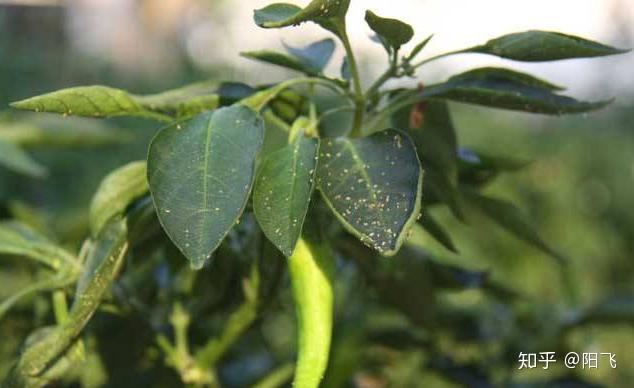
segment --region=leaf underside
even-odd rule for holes
[[[302,48],[296,48],[285,44],[285,49],[292,55],[300,60],[304,64],[318,73],[322,72],[331,59],[335,49],[335,44],[332,39],[328,38],[316,42]]]
[[[319,140],[300,136],[294,143],[270,154],[262,164],[254,188],[253,202],[255,215],[263,231],[269,240],[287,256],[291,256],[300,235],[314,186],[319,145]]]
[[[325,201],[347,229],[365,243],[385,255],[391,255],[397,252],[403,242],[409,228],[419,215],[422,186],[422,170],[413,144],[408,135],[396,130],[386,130],[365,138],[356,139],[340,138],[323,140],[320,150],[320,162],[318,168],[318,185]]]
[[[194,268],[201,268],[240,217],[246,205],[254,177],[255,161],[262,146],[264,134],[264,123],[257,113],[245,106],[237,105],[198,115],[187,122],[165,128],[152,140],[148,158],[148,181],[161,224],[171,239],[190,261]]]
[[[466,72],[450,78],[447,82],[431,86],[419,94],[423,98],[437,98],[498,108],[536,113],[555,115],[586,112],[602,108],[611,101],[588,102],[580,101],[573,98],[554,93],[556,86],[528,75],[504,69],[492,68],[483,68]]]
[[[624,53],[628,51],[605,45],[578,37],[550,31],[531,30],[524,32],[509,34],[489,41],[483,45],[474,47],[465,51],[494,55],[504,58],[520,61],[532,62],[549,61],[577,58],[606,56]]]
[[[297,58],[286,54],[268,50],[263,50],[259,51],[253,51],[240,53],[243,57],[278,66],[304,73],[310,75],[315,76],[319,74],[320,70],[316,69]]]

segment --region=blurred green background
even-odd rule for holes
[[[532,65],[528,68],[565,84],[582,97],[598,99],[615,94],[617,103],[599,112],[575,117],[549,118],[491,110],[456,104],[452,105],[461,145],[494,154],[533,161],[519,172],[503,175],[485,190],[521,205],[542,235],[570,260],[573,301],[554,261],[476,214],[466,225],[454,219],[446,209],[432,210],[454,237],[461,255],[442,254],[452,263],[490,272],[492,279],[526,297],[529,305],[541,308],[536,314],[540,330],[547,330],[553,314],[569,311],[571,303],[582,307],[599,305],[610,311],[596,322],[566,331],[564,340],[577,352],[615,352],[618,369],[606,367],[576,372],[590,381],[609,387],[631,387],[634,380],[634,183],[634,62],[631,54],[626,58],[600,59],[593,66],[579,60],[553,65]],[[243,27],[251,23],[249,11],[266,1],[85,1],[67,2],[43,1],[25,5],[0,5],[0,106],[7,107],[11,101],[69,86],[95,84],[115,86],[139,93],[156,92],[197,80],[220,79],[271,82],[289,75],[276,69],[242,64],[237,51],[259,48],[263,41],[271,47],[279,47],[279,36]],[[87,209],[91,197],[103,175],[126,162],[145,158],[147,143],[158,127],[144,120],[117,119],[106,122],[14,113],[7,108],[1,119],[3,123],[25,119],[46,127],[83,125],[122,131],[131,139],[123,144],[85,150],[31,150],[31,154],[50,170],[47,178],[31,179],[0,169],[0,219],[17,215],[45,225],[59,241],[75,249],[87,233]],[[575,28],[575,12],[590,12],[598,6],[606,10],[606,19],[596,21],[596,25],[610,21],[609,28],[590,27],[584,36],[623,47],[633,46],[633,7],[626,1],[562,2],[582,9],[560,17],[561,25],[552,24],[551,29]],[[48,298],[42,294],[24,302],[20,310],[0,320],[0,377],[4,376],[27,332],[48,320]],[[408,386],[487,386],[455,382],[417,373],[415,351],[390,366],[391,386],[369,373],[358,373],[354,381],[357,387]],[[447,303],[483,313],[480,330],[491,330],[490,347],[496,346],[495,337],[513,329],[511,313],[502,306],[483,299],[475,290],[447,294]],[[457,2],[405,1],[401,8],[414,7],[421,12],[414,18],[402,17],[424,33],[437,32],[429,29]],[[32,281],[33,271],[14,260],[0,261],[0,300]],[[420,77],[424,80],[441,79],[451,71],[484,63],[477,55],[443,62]],[[370,42],[362,42],[362,63],[367,74],[378,74],[383,64]],[[142,380],[109,380],[95,376],[84,379],[84,386],[125,386],[120,381],[135,381],[145,387]],[[469,34],[476,23],[454,27],[447,46],[462,44],[459,38]],[[565,372],[560,366],[556,371],[516,371],[520,377],[548,379]],[[503,28],[512,31],[525,28],[523,24],[513,25],[509,8],[496,16]],[[468,345],[448,344],[458,359],[474,357]],[[259,370],[257,358],[232,367],[242,371]],[[270,319],[281,327],[290,325],[288,311]],[[294,43],[308,41],[315,34],[311,28],[308,33],[287,39]],[[526,352],[550,351],[527,339]],[[495,12],[497,2],[480,1],[485,12]],[[381,13],[390,15],[390,6],[370,1]],[[423,241],[430,251],[443,251],[434,241]],[[355,36],[367,40],[368,32],[359,27]],[[445,52],[441,35],[434,50]],[[362,287],[360,292],[367,291],[371,306],[376,296]],[[537,2],[528,7],[540,9],[547,3]],[[354,319],[341,312],[342,323]],[[517,361],[517,353],[510,353],[510,363]],[[377,313],[376,320],[394,318]],[[630,315],[630,321],[610,318]],[[270,330],[288,336],[278,327]],[[95,374],[107,373],[103,366]],[[342,300],[353,302],[355,295]],[[243,384],[237,377],[235,387]]]

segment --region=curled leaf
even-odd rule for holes
[[[135,200],[146,194],[149,190],[147,180],[147,169],[145,161],[138,161],[126,165],[112,172],[104,178],[92,200],[90,207],[90,213],[89,218],[91,231],[93,236],[97,236],[105,225],[113,218],[118,215],[122,215],[128,206]]]

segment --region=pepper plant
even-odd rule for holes
[[[428,301],[406,302],[389,292],[406,287],[462,288],[475,283],[498,295],[510,295],[478,273],[436,262],[411,236],[427,232],[449,251],[458,252],[449,232],[427,212],[430,207],[446,205],[459,220],[465,220],[464,208],[475,208],[513,234],[537,247],[565,266],[565,257],[547,244],[513,204],[481,194],[481,189],[500,173],[520,169],[524,162],[460,148],[451,116],[449,102],[549,115],[589,112],[604,107],[609,101],[585,102],[561,94],[562,88],[537,77],[507,68],[487,67],[467,71],[435,84],[423,85],[414,80],[427,63],[451,55],[478,53],[527,63],[618,54],[625,51],[577,37],[549,31],[528,31],[506,35],[473,47],[419,60],[431,36],[408,50],[403,49],[415,36],[411,25],[367,11],[365,18],[376,42],[384,47],[388,62],[386,71],[366,88],[345,24],[350,0],[314,0],[304,8],[291,4],[273,4],[254,12],[255,23],[262,28],[287,28],[313,21],[333,35],[346,51],[338,76],[323,73],[335,51],[336,39],[326,38],[303,48],[286,46],[287,53],[267,50],[244,52],[242,56],[302,73],[303,77],[255,87],[237,82],[204,82],[154,95],[137,95],[107,86],[86,86],[60,90],[13,103],[15,109],[92,117],[136,116],[165,123],[148,146],[147,159],[127,164],[108,175],[96,191],[89,211],[90,233],[78,254],[66,250],[29,227],[14,221],[0,224],[0,254],[25,256],[47,267],[48,280],[3,303],[2,315],[22,296],[37,291],[52,292],[56,323],[30,336],[2,387],[42,387],[61,379],[86,355],[85,328],[95,313],[109,306],[126,315],[139,307],[110,288],[121,281],[141,288],[151,277],[143,268],[164,265],[172,275],[163,286],[172,291],[184,287],[194,294],[200,281],[204,291],[213,293],[238,279],[226,275],[234,260],[250,268],[242,274],[242,303],[227,318],[218,336],[194,345],[188,333],[191,323],[218,301],[190,301],[184,296],[166,298],[172,304],[161,312],[166,323],[154,326],[164,361],[179,374],[182,383],[197,386],[219,386],[218,363],[251,326],[265,325],[267,311],[279,295],[285,266],[290,280],[297,321],[297,361],[278,369],[259,384],[260,388],[282,385],[294,374],[294,387],[319,387],[329,365],[336,273],[352,266],[372,283],[390,306],[406,311],[409,318],[432,329],[447,321],[427,317]],[[42,171],[11,139],[0,139],[0,162],[15,170],[36,175]],[[401,78],[412,79],[412,87],[388,88],[387,82]],[[339,386],[342,380],[328,375],[325,386]],[[202,280],[195,274],[199,271],[212,273]],[[142,264],[125,266],[126,258]],[[399,266],[416,270],[399,273]]]

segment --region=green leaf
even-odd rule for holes
[[[179,118],[185,118],[194,116],[205,111],[216,109],[219,105],[220,101],[220,97],[217,90],[217,84],[214,82],[200,82],[175,89],[152,95],[138,96],[133,96],[143,107],[152,111],[161,113]]]
[[[524,111],[534,113],[558,115],[569,113],[579,113],[595,110],[606,106],[611,101],[587,102],[579,101],[572,98],[554,93],[559,87],[526,74],[499,68],[480,68],[451,77],[447,82],[431,86],[420,93],[421,98],[436,98],[487,106],[497,108]]]
[[[15,293],[0,302],[0,321],[8,311],[17,303],[22,299],[36,293],[50,291],[71,285],[77,279],[77,273],[73,272],[63,271],[57,274],[35,282],[19,290]]]
[[[350,64],[347,56],[344,56],[341,67],[340,71],[341,75],[344,80],[349,81],[352,79],[352,75],[350,67]]]
[[[426,173],[426,183],[423,194],[423,200],[427,203],[432,203],[438,201],[446,203],[458,218],[462,220],[462,211],[456,194],[457,172],[457,152],[458,142],[455,128],[452,121],[448,105],[445,101],[431,100],[426,102],[408,106],[396,112],[391,118],[392,125],[400,129],[408,129],[417,149],[418,156]]]
[[[174,243],[190,261],[194,268],[201,268],[242,214],[247,202],[254,177],[255,161],[262,146],[264,135],[264,122],[256,112],[244,105],[236,105],[199,115],[187,122],[165,128],[151,142],[148,159],[148,181],[161,224]]]
[[[262,51],[241,52],[241,56],[263,62],[298,71],[315,77],[319,72],[314,69],[303,62],[298,58],[281,53],[269,50],[260,50]]]
[[[279,28],[298,25],[308,21],[312,21],[320,25],[324,28],[338,34],[339,25],[345,23],[345,16],[349,8],[350,0],[313,0],[304,8],[285,3],[275,3],[258,10],[254,11],[254,20],[257,25],[264,28]]]
[[[402,244],[410,227],[419,216],[422,190],[422,169],[416,153],[415,147],[408,135],[396,130],[386,130],[365,138],[356,139],[340,138],[324,140],[320,150],[320,162],[318,168],[318,184],[325,201],[347,229],[364,242],[385,255],[394,255]]]
[[[287,51],[302,62],[306,66],[312,69],[317,73],[321,73],[324,69],[331,59],[335,49],[335,42],[331,39],[327,38],[319,41],[302,48],[296,48],[286,45],[284,45]]]
[[[55,357],[49,356],[59,349],[56,343],[60,331],[57,326],[39,327],[29,334],[24,342],[19,360],[2,381],[3,387],[28,387],[37,388],[54,385],[65,378],[69,372],[75,370],[78,365],[86,361],[85,343],[79,338],[72,343],[65,343],[65,347]]]
[[[634,298],[627,293],[622,295],[615,295],[611,297],[602,299],[594,305],[584,309],[574,316],[572,320],[566,324],[570,327],[575,327],[579,325],[598,324],[631,324],[634,320]]]
[[[447,175],[434,168],[429,167],[425,169],[425,181],[426,183],[423,190],[423,201],[425,205],[430,205],[438,202],[445,203],[450,209],[456,218],[463,220],[464,216],[459,194],[455,183],[451,181]]]
[[[493,55],[514,60],[531,62],[550,61],[575,58],[595,57],[619,54],[630,51],[616,48],[574,36],[555,32],[533,30],[529,31],[510,34],[489,41],[483,45],[464,50],[467,52],[473,52]]]
[[[80,116],[97,117],[132,116],[136,116],[165,121],[169,121],[170,117],[146,109],[134,96],[123,90],[104,86],[96,85],[94,86],[86,86],[64,89],[16,102],[10,104],[14,108],[39,112],[46,112]]]
[[[457,171],[457,156],[458,144],[456,132],[451,117],[448,105],[445,101],[432,100],[425,103],[409,106],[395,113],[391,119],[393,126],[400,129],[408,130],[416,146],[418,154],[424,167],[432,166],[446,175],[451,182],[455,182]]]
[[[179,117],[187,117],[206,110],[215,109],[219,103],[219,96],[212,90],[215,86],[209,83],[200,83],[169,91],[158,94],[140,96],[132,94],[124,90],[99,85],[77,87],[64,89],[12,103],[11,106],[18,109],[82,116],[95,117],[135,116],[164,121],[172,121],[172,116]]]
[[[243,105],[250,108],[256,112],[260,112],[283,91],[289,87],[285,83],[281,83],[266,89],[261,90],[240,101],[239,104]]]
[[[526,216],[512,203],[499,199],[487,197],[473,190],[464,188],[462,191],[463,197],[472,205],[493,221],[520,239],[536,247],[545,253],[562,263],[566,263],[566,258],[548,245],[541,237],[534,227],[526,220]]]
[[[335,49],[335,42],[331,39],[325,39],[303,48],[297,48],[284,45],[289,54],[286,54],[270,50],[249,51],[239,54],[244,57],[271,64],[300,72],[312,76],[316,76],[320,75],[330,60]]]
[[[458,153],[459,180],[460,184],[481,187],[490,182],[501,173],[506,172],[513,172],[523,168],[529,164],[529,161],[512,158],[488,154],[465,148],[461,148]]]
[[[300,23],[304,21],[293,23],[285,24],[286,21],[291,20],[301,13],[302,11],[301,7],[292,4],[282,3],[275,3],[254,11],[254,20],[257,25],[264,28],[277,28]]]
[[[123,257],[128,248],[127,235],[127,220],[122,217],[111,219],[103,226],[90,249],[82,272],[77,283],[75,302],[72,307],[72,310],[80,310],[86,307],[81,305],[81,298],[88,294],[99,293],[103,293],[108,284],[107,279],[114,279],[119,270],[117,267],[121,265]],[[114,258],[119,258],[119,261],[111,260]],[[102,279],[100,277],[107,274]]]
[[[261,111],[269,104],[277,116],[285,116],[282,118],[289,119],[291,123],[300,112],[304,105],[305,100],[302,95],[289,89],[291,86],[299,84],[307,81],[304,79],[291,79],[291,80],[280,83],[259,91],[256,93],[240,101],[239,104],[246,106],[257,112]]]
[[[263,161],[254,187],[253,204],[256,217],[267,238],[286,256],[291,256],[301,232],[314,186],[314,179],[316,171],[319,143],[318,139],[304,137],[301,133],[296,141],[280,150],[273,152]]]
[[[66,265],[77,266],[77,263],[73,255],[58,246],[26,225],[16,222],[2,222],[0,225],[0,254],[7,255],[23,256],[41,263],[49,267],[54,270],[60,270]]]
[[[395,19],[384,18],[379,16],[368,10],[365,15],[365,20],[373,31],[381,38],[389,44],[393,50],[398,50],[403,45],[409,42],[414,37],[414,30],[410,25]]]
[[[121,268],[128,249],[126,222],[122,219],[115,219],[107,225],[93,247],[79,282],[73,303],[67,320],[49,331],[41,340],[26,347],[8,379],[15,382],[17,378],[41,376],[45,373],[50,373],[53,362],[60,359],[77,340],[99,306],[103,297]],[[35,386],[42,386],[41,382]]]
[[[425,259],[424,265],[427,266],[432,281],[436,287],[446,289],[456,289],[460,290],[476,288],[483,288],[487,286],[489,275],[487,272],[468,269],[457,266],[444,263],[430,257]]]
[[[226,106],[231,105],[256,93],[256,89],[246,84],[238,82],[222,82],[216,91],[220,98],[220,106]]]
[[[145,161],[136,161],[128,164],[112,172],[104,178],[92,200],[90,207],[90,212],[89,216],[91,233],[95,238],[107,223],[116,216],[122,215],[130,204],[135,200],[146,194],[149,190],[147,180],[147,170]]]
[[[408,62],[416,58],[428,44],[430,42],[434,35],[432,35],[434,34],[430,35],[418,44],[415,47],[412,51],[407,58]]]
[[[433,238],[450,251],[457,253],[459,253],[451,237],[448,233],[428,212],[424,212],[419,222],[422,226]]]
[[[0,140],[0,166],[7,168],[17,173],[33,177],[42,177],[46,175],[46,169],[34,160],[18,146],[3,140]]]

